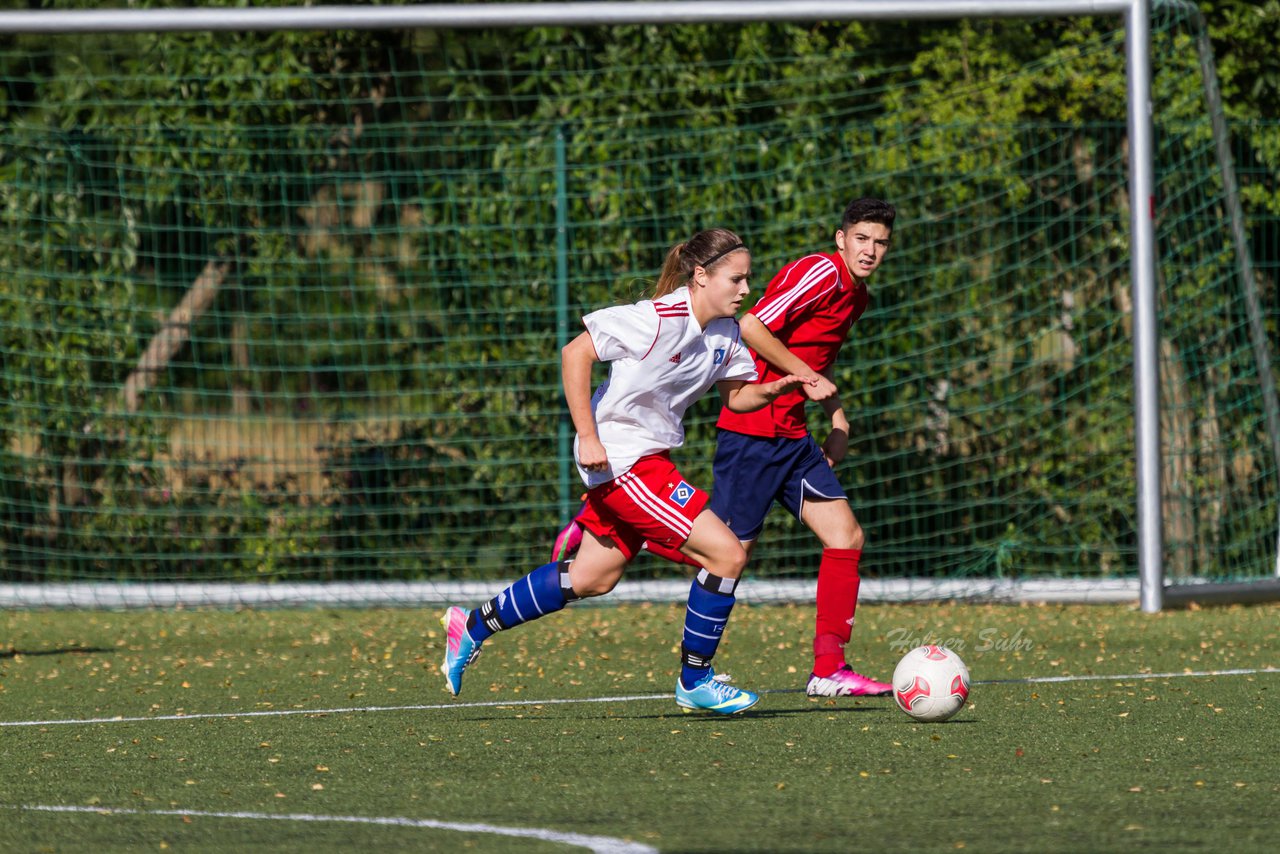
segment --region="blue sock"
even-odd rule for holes
[[[491,600],[469,614],[467,629],[473,640],[479,644],[496,632],[506,630],[560,610],[570,601],[580,598],[573,592],[568,575],[568,563],[558,562],[542,565],[509,586]]]
[[[706,569],[701,569],[690,590],[683,633],[681,681],[685,688],[691,688],[711,671],[711,663],[736,600],[734,594],[738,580],[711,575]]]

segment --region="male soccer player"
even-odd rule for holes
[[[878,269],[889,248],[896,212],[893,206],[879,199],[859,198],[848,204],[834,237],[836,252],[809,254],[785,265],[770,282],[764,294],[741,320],[742,338],[754,355],[760,383],[793,373],[817,382],[783,395],[764,408],[747,414],[722,410],[719,419],[711,507],[729,526],[750,554],[773,502],[778,502],[814,532],[823,546],[817,581],[817,607],[813,668],[805,691],[812,697],[887,695],[892,687],[857,673],[846,663],[844,650],[851,637],[857,601],[864,533],[833,470],[848,452],[849,424],[831,376],[833,364],[852,326],[862,315],[869,302],[866,280]],[[821,447],[809,432],[804,406],[810,399],[818,402],[832,424]]]

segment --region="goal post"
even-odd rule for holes
[[[1193,4],[1144,0],[766,2],[712,0],[0,12],[0,64],[14,121],[0,136],[8,237],[0,240],[0,317],[7,395],[1,596],[7,604],[274,603],[408,604],[447,598],[529,568],[577,498],[554,365],[573,318],[592,306],[634,297],[667,246],[694,228],[719,223],[751,234],[757,281],[797,252],[824,250],[842,199],[866,190],[900,205],[899,241],[838,369],[864,440],[843,471],[871,541],[866,593],[913,599],[932,595],[1053,597],[1080,579],[1087,595],[1136,579],[1140,607],[1280,595],[1280,413],[1207,41]],[[948,87],[910,78],[889,50],[846,30],[826,47],[854,66],[844,81],[812,46],[821,31],[756,32],[750,24],[991,20],[1058,17],[1108,20],[1044,61],[1009,70],[1007,91],[957,75]],[[956,99],[1030,98],[1076,60],[1084,76],[1119,66],[1126,82],[1119,111],[1059,122],[950,110]],[[752,573],[803,599],[814,549],[805,532],[772,517]],[[644,27],[735,27],[737,55],[715,55],[704,39],[690,56]],[[523,42],[511,52],[467,41],[469,33],[575,27],[580,39]],[[686,459],[708,486],[712,411],[694,411]],[[1185,69],[1184,45],[1200,51],[1195,85],[1153,71],[1153,25],[1161,64]],[[112,61],[112,33],[149,40],[124,63]],[[640,568],[636,597],[662,595],[664,570]],[[650,66],[593,31],[647,43]],[[54,36],[69,55],[41,54],[22,34]],[[169,40],[229,33],[197,55]],[[863,111],[859,87],[897,108]],[[355,31],[326,43],[280,34]],[[284,67],[261,68],[254,55],[265,43]],[[1233,245],[1222,258],[1198,229]],[[818,179],[851,161],[845,182]]]
[[[1270,348],[1249,245],[1224,113],[1218,89],[1216,67],[1207,33],[1202,22],[1194,37],[1217,164],[1220,168],[1225,210],[1230,222],[1230,232],[1247,319],[1250,343],[1260,379],[1259,386],[1266,433],[1273,459],[1280,461],[1280,398],[1271,361]],[[1146,611],[1159,611],[1163,605],[1184,605],[1190,603],[1224,603],[1280,600],[1280,504],[1276,505],[1276,543],[1273,578],[1243,582],[1210,582],[1167,584],[1163,568],[1148,581],[1144,574],[1142,606]],[[1198,9],[1189,9],[1188,14],[1200,18]]]

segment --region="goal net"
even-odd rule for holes
[[[837,469],[868,537],[862,570],[869,586],[905,578],[910,596],[1001,582],[1048,581],[1136,591],[1134,392],[1123,20],[1102,17],[537,28],[0,35],[0,581],[9,600],[45,605],[196,602],[431,602],[485,590],[541,564],[583,490],[571,467],[557,352],[587,310],[642,297],[669,246],[703,227],[726,226],[745,236],[753,252],[753,299],[784,262],[830,249],[843,205],[859,194],[889,199],[900,212],[890,256],[870,283],[872,304],[844,347],[835,375],[852,426],[851,455]],[[1169,579],[1247,581],[1276,573],[1278,470],[1263,390],[1276,384],[1258,355],[1256,284],[1243,276],[1198,45],[1200,23],[1182,4],[1155,4],[1152,30],[1165,566]],[[812,583],[820,548],[810,532],[779,509],[770,517],[748,571],[756,597],[790,596]],[[691,410],[680,469],[710,490],[715,395]],[[635,595],[658,595],[682,570],[645,558],[627,571]]]

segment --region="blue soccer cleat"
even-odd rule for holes
[[[677,678],[676,691],[676,700],[679,706],[686,709],[712,711],[727,715],[742,712],[758,702],[759,696],[752,692],[737,688],[720,679],[711,671],[692,688],[686,689],[681,681]]]
[[[446,647],[444,659],[440,669],[445,676],[450,691],[455,698],[461,690],[462,677],[466,667],[481,654],[481,644],[473,640],[467,630],[468,610],[453,605],[446,612],[440,621],[446,632]]]

